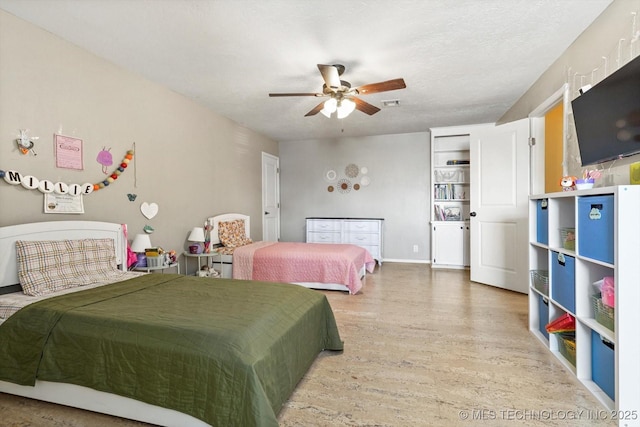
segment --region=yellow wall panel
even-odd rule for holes
[[[555,192],[561,190],[560,181],[562,177],[563,147],[563,103],[558,104],[545,114],[545,192]]]

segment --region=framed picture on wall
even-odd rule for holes
[[[75,196],[68,194],[44,193],[44,213],[75,214],[84,214],[83,200],[82,195]]]
[[[56,161],[56,167],[61,168],[80,170],[83,170],[83,141],[80,139],[56,134],[54,137],[54,153]]]

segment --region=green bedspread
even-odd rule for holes
[[[341,350],[343,346],[330,305],[322,293],[294,285],[202,278],[169,274],[150,274],[111,285],[53,298],[25,307],[0,325],[0,379],[24,385],[33,385],[36,380],[71,383],[132,398],[189,414],[214,426],[277,426],[276,415],[322,349]]]

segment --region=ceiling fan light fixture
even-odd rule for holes
[[[320,112],[328,118],[330,118],[331,114],[335,112],[336,112],[338,103],[336,99],[335,98],[331,98],[326,101],[325,101],[323,109]]]
[[[354,101],[350,99],[344,99],[343,98],[337,107],[337,115],[338,119],[341,119],[346,117],[354,111],[356,107],[356,105]]]

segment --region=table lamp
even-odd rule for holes
[[[136,267],[146,267],[147,264],[145,252],[147,248],[151,248],[152,246],[149,235],[147,234],[137,234],[134,239],[131,245],[131,250],[137,254],[137,260]]]
[[[192,254],[201,254],[203,250],[202,242],[205,242],[205,238],[204,229],[200,227],[194,227],[191,232],[188,238],[188,241],[196,243],[189,246],[189,252]]]

